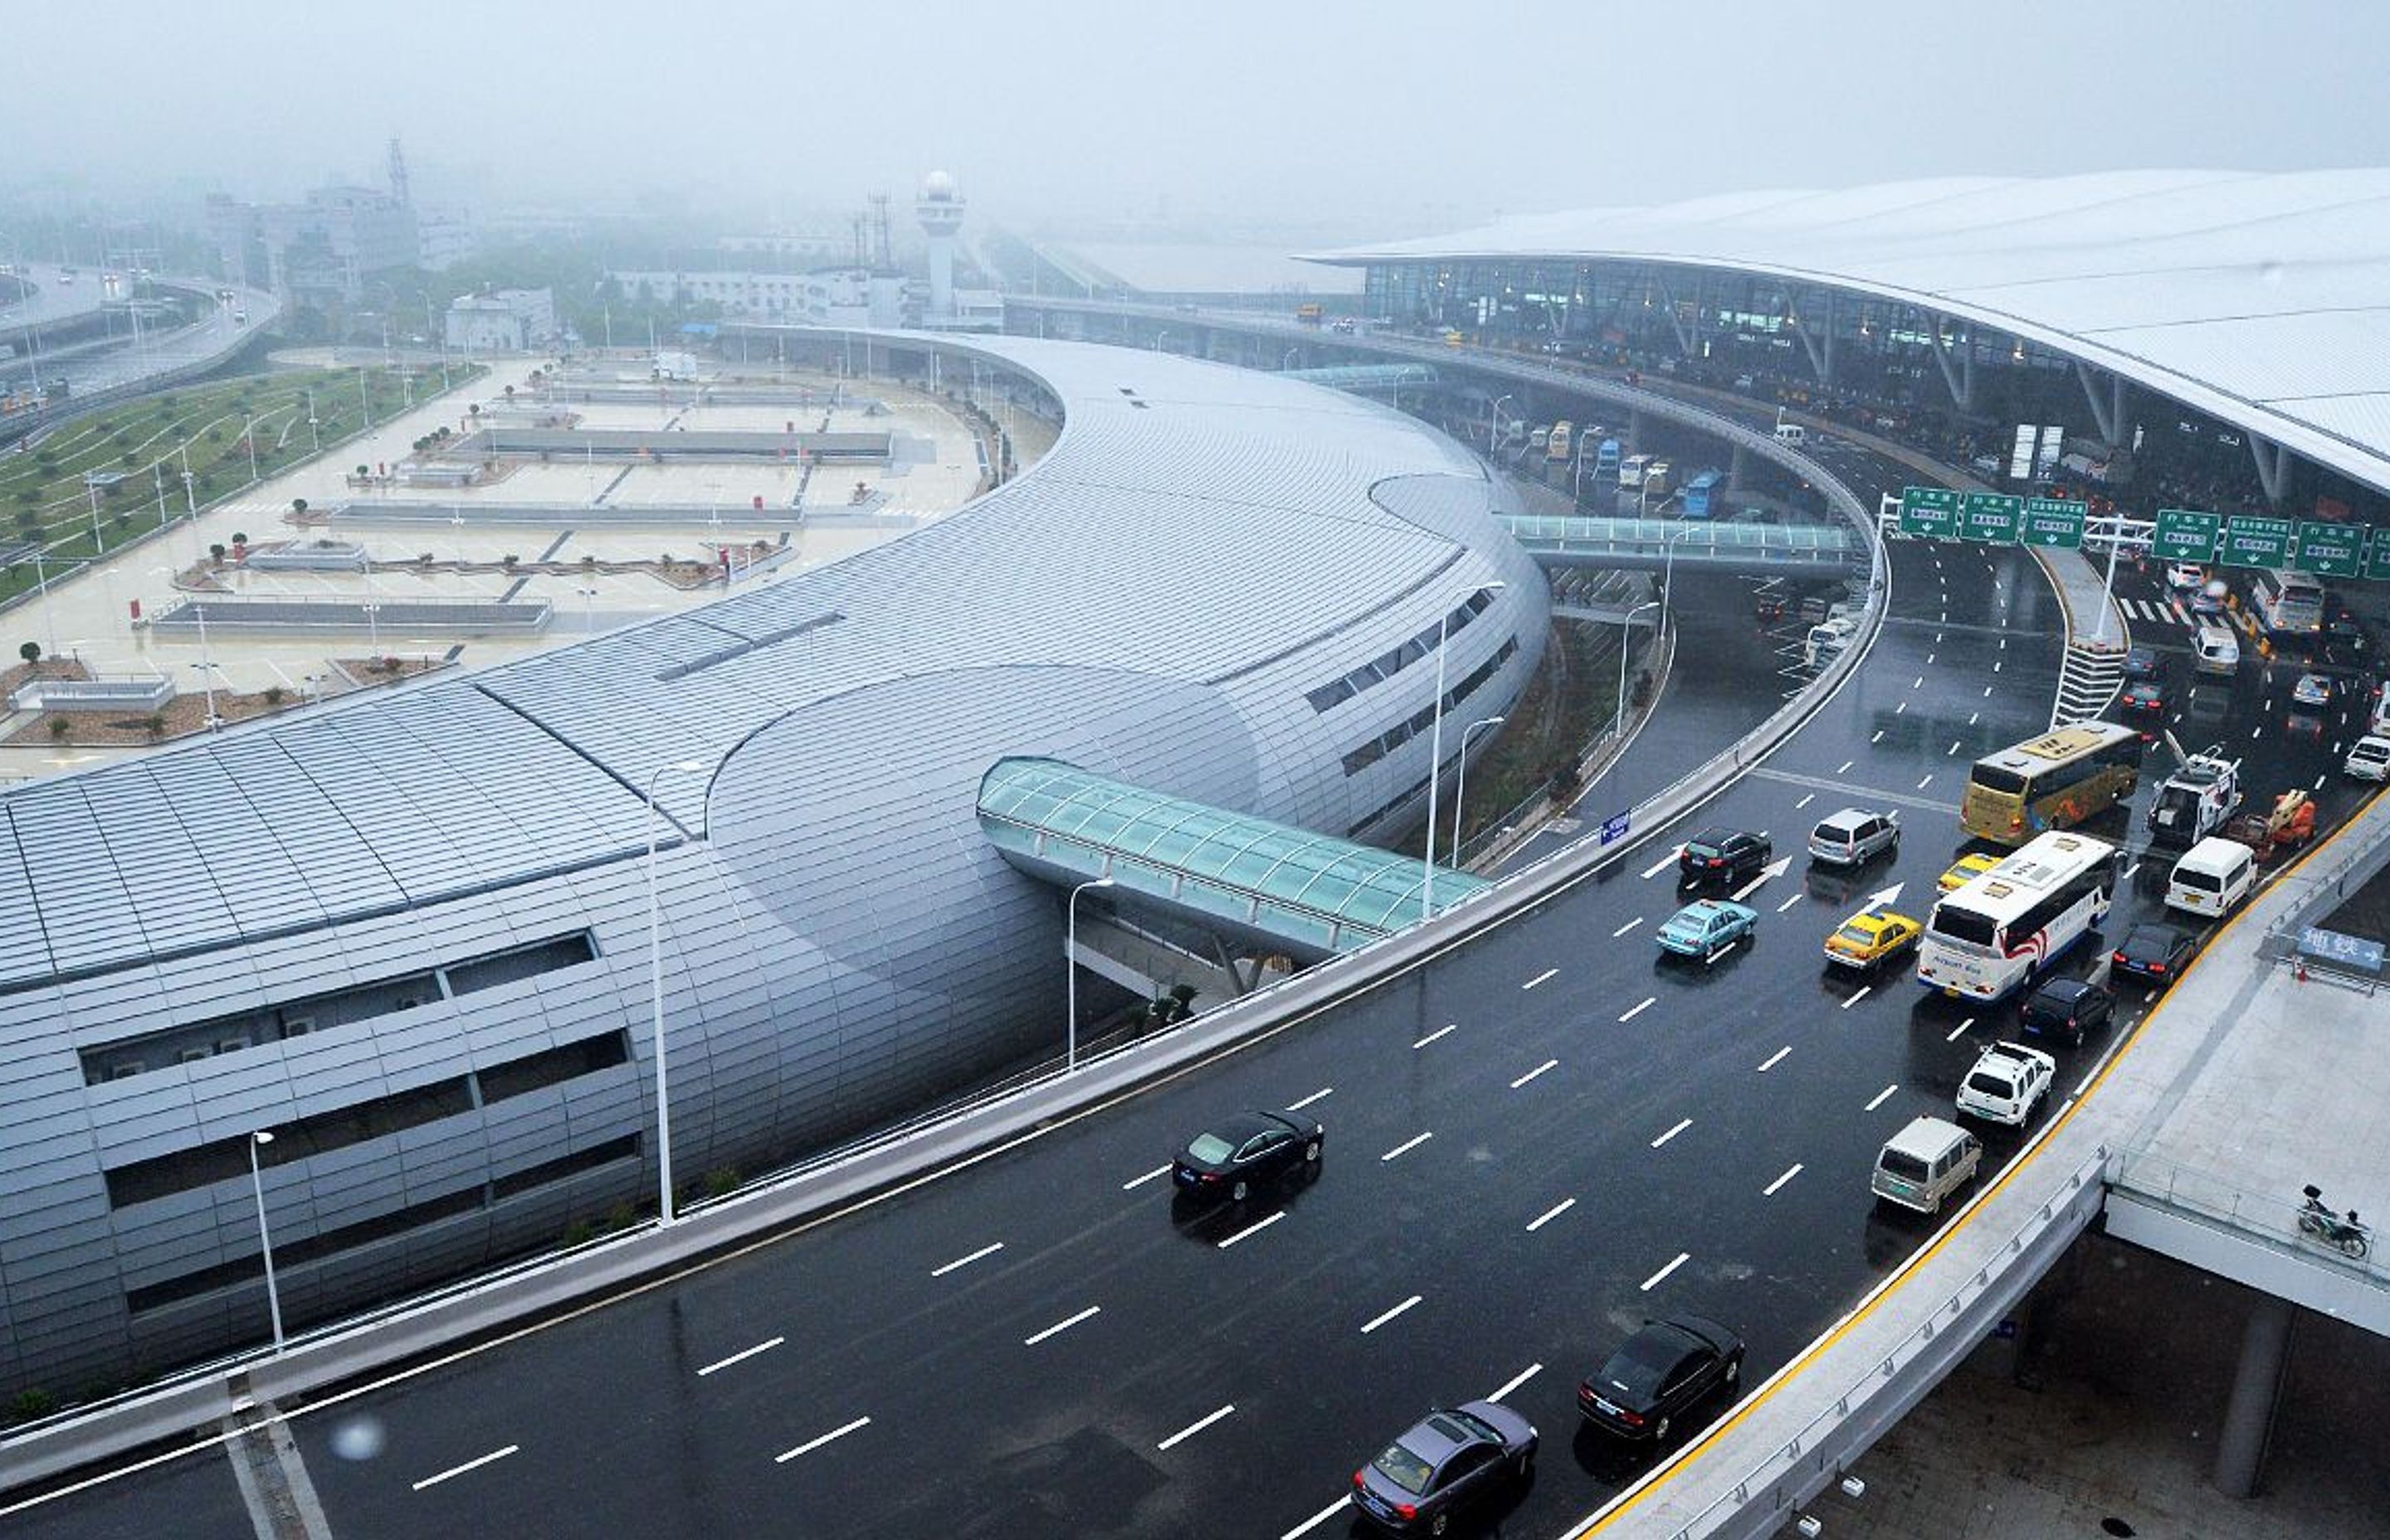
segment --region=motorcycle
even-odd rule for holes
[[[2298,1227],[2301,1233],[2335,1247],[2352,1259],[2364,1259],[2370,1252],[2370,1228],[2360,1223],[2356,1210],[2348,1211],[2345,1219],[2323,1205],[2319,1187],[2310,1184],[2302,1188],[2306,1201],[2298,1215]]]

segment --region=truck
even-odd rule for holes
[[[2187,847],[2222,829],[2242,802],[2239,759],[2225,759],[2220,744],[2189,757],[2158,789],[2146,816],[2152,845]]]
[[[1298,304],[1293,316],[1298,323],[1308,326],[1318,326],[1322,324],[1324,314],[1323,304],[1314,302]]]

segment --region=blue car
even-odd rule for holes
[[[1701,900],[1682,907],[1657,933],[1656,942],[1663,951],[1689,957],[1698,957],[1706,967],[1739,943],[1754,935],[1757,915],[1753,908],[1728,900]]]

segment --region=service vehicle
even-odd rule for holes
[[[1921,1115],[1914,1119],[1881,1149],[1871,1174],[1870,1189],[1879,1200],[1929,1214],[1936,1214],[1950,1194],[1976,1176],[1983,1148],[1977,1136],[1947,1120]]]
[[[1727,900],[1703,899],[1686,905],[1659,929],[1654,940],[1661,950],[1673,955],[1697,958],[1707,968],[1740,943],[1755,937],[1756,911],[1746,905]]]
[[[1353,1474],[1350,1501],[1375,1526],[1398,1534],[1445,1534],[1458,1509],[1477,1505],[1506,1483],[1523,1478],[1532,1470],[1539,1432],[1526,1418],[1495,1401],[1471,1401],[1454,1407],[1433,1410]]]
[[[2080,1047],[2088,1033],[2113,1019],[2114,996],[2106,988],[2071,977],[2045,979],[2026,998],[2020,1011],[2020,1024],[2026,1033],[2063,1037],[2071,1046]]]
[[[1882,906],[1874,906],[1852,915],[1826,939],[1823,950],[1828,965],[1857,970],[1871,969],[1884,962],[1913,951],[1921,941],[1923,927],[1917,919]]]
[[[2003,844],[2021,845],[2047,831],[2067,828],[2102,813],[2132,794],[2138,784],[2144,745],[2136,727],[2122,724],[2087,722],[2054,730],[1978,760],[1972,768],[1961,803],[1961,824],[1970,836]]]
[[[2224,757],[2220,744],[2191,757],[2161,784],[2145,817],[2152,843],[2186,848],[2221,828],[2241,805],[2240,761]]]
[[[1739,1334],[1714,1320],[1690,1314],[1645,1323],[1578,1385],[1579,1409],[1591,1425],[1623,1439],[1665,1443],[1677,1421],[1703,1399],[1720,1389],[1731,1391],[1740,1382],[1746,1347]]]
[[[2390,779],[2390,738],[2369,734],[2358,738],[2351,748],[2343,764],[2343,774],[2352,778],[2381,783]]]
[[[2213,918],[2226,915],[2246,896],[2255,885],[2257,856],[2250,845],[2238,840],[2211,836],[2197,842],[2178,860],[2170,872],[2164,905]]]
[[[1294,312],[1294,319],[1299,323],[1310,326],[1317,326],[1322,323],[1324,315],[1324,306],[1317,302],[1304,302],[1297,305]]]
[[[2002,857],[1993,853],[1977,852],[1961,856],[1937,879],[1937,890],[1947,892],[1956,890],[1994,868]]]
[[[2001,999],[2028,983],[2086,937],[2110,911],[2122,853],[2112,844],[2081,833],[2054,831],[2037,838],[1980,878],[1939,898],[1930,913],[1920,946],[1916,978],[1920,984],[1955,997],[1986,1001]]]
[[[1234,1116],[1198,1135],[1180,1150],[1173,1164],[1173,1186],[1179,1193],[1241,1203],[1264,1185],[1284,1177],[1298,1167],[1317,1164],[1324,1143],[1324,1128],[1318,1122],[1291,1113],[1254,1111]]]
[[[2002,1041],[1987,1046],[1961,1082],[1955,1102],[1959,1113],[2011,1126],[2021,1126],[2031,1120],[2050,1088],[2057,1064],[2049,1054],[2011,1042]]]
[[[1880,854],[1897,852],[1899,832],[1896,811],[1875,811],[1846,806],[1816,824],[1809,836],[1807,849],[1813,861],[1831,866],[1854,866],[1864,864]]]

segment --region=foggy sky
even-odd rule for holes
[[[1079,230],[1149,220],[1196,229],[1310,229],[1358,240],[1432,233],[1512,214],[1786,186],[1837,186],[1930,174],[2049,174],[2133,166],[2281,170],[2384,163],[2389,114],[2368,79],[2390,55],[2390,7],[2322,1],[1950,5],[1931,0],[1680,0],[1523,6],[1328,2],[1183,5],[864,0],[845,5],[522,0],[405,4],[20,0],[0,37],[0,193],[111,199],[163,192],[284,198],[333,177],[380,184],[386,139],[404,136],[421,200],[499,207],[681,203],[763,225],[852,208],[875,189],[896,193],[900,212],[926,170],[955,172],[981,223]]]

